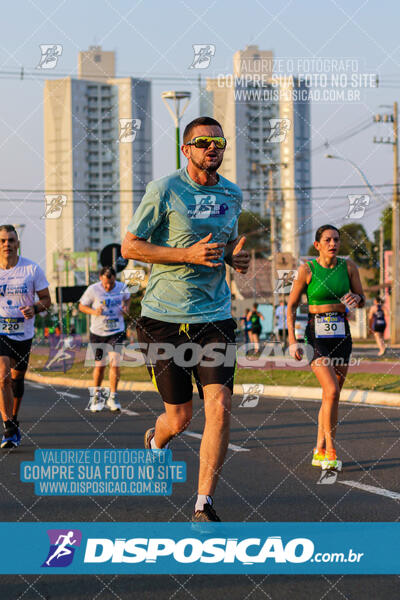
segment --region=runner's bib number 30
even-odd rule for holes
[[[315,322],[315,334],[316,338],[341,338],[345,337],[345,323],[343,315],[316,315]]]
[[[0,317],[0,335],[24,335],[24,324],[25,320],[24,317]]]

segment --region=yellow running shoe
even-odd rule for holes
[[[325,449],[320,449],[314,448],[313,452],[312,465],[312,466],[316,466],[320,467],[321,465],[321,460],[322,462],[325,458]]]
[[[332,470],[341,471],[342,469],[342,461],[338,460],[336,454],[336,450],[332,450],[325,453],[325,459],[321,461],[321,468],[324,470]]]

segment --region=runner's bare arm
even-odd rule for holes
[[[50,293],[48,288],[44,289],[36,292],[39,299],[39,301],[38,302],[34,304],[34,309],[36,314],[37,313],[42,312],[50,308],[51,304],[51,300]]]
[[[243,235],[241,238],[237,238],[227,243],[224,256],[224,259],[227,264],[231,266],[238,272],[244,274],[246,273],[249,267],[250,261],[250,256],[248,252],[243,249],[246,239]]]
[[[156,245],[144,239],[127,232],[121,248],[122,256],[127,259],[132,259],[151,264],[171,264],[182,263],[197,264],[212,267],[220,267],[222,262],[210,262],[221,258],[224,246],[224,244],[211,242],[212,234],[209,234],[198,242],[186,248],[174,248]]]
[[[122,313],[128,315],[129,313],[129,311],[131,299],[130,297],[128,300],[123,300],[122,305]]]
[[[356,265],[352,260],[348,259],[347,262],[348,273],[350,281],[350,285],[351,293],[346,295],[353,298],[354,306],[361,308],[365,306],[365,296],[363,291],[362,284],[360,278],[358,269]]]
[[[96,309],[93,309],[92,307],[80,303],[78,306],[79,311],[85,314],[97,316],[101,316],[102,314],[102,310],[103,310],[101,306]]]
[[[19,308],[25,319],[30,319],[34,317],[34,315],[47,310],[51,305],[51,299],[50,294],[48,288],[44,288],[44,289],[36,292],[38,296],[39,300],[38,302],[30,306],[22,306]]]
[[[302,295],[306,289],[308,282],[310,270],[308,266],[303,264],[298,268],[297,275],[297,279],[294,280],[293,286],[288,300],[287,311],[287,323],[289,343],[291,344],[296,342],[295,333],[295,327],[296,311]]]
[[[373,316],[376,311],[376,309],[374,305],[372,307],[371,305],[368,315],[368,325],[370,330],[372,330],[373,318]]]

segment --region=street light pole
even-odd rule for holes
[[[398,180],[398,172],[399,168],[398,159],[398,102],[393,102],[393,114],[377,114],[374,118],[374,122],[392,123],[393,131],[393,139],[374,138],[374,143],[387,144],[392,145],[393,149],[393,191],[392,214],[392,275],[391,298],[391,344],[400,343],[400,292],[399,288],[400,274],[400,214],[399,203]]]
[[[190,101],[191,93],[187,91],[166,91],[161,94],[162,99],[168,110],[175,124],[176,132],[176,161],[177,169],[181,168],[180,167],[180,125],[181,119]],[[181,111],[180,108],[180,104],[181,100],[187,100]],[[171,108],[167,100],[172,100],[174,107],[174,112]]]
[[[398,285],[394,284],[399,280],[395,278],[396,270],[396,263],[398,270],[400,257],[399,256],[400,248],[395,249],[399,245],[398,226],[399,220],[398,215],[397,170],[397,120],[397,103],[395,103],[395,129],[396,133],[395,136],[394,183],[392,213],[393,220],[392,221],[393,248],[394,252],[393,265],[393,278],[391,304],[391,343],[396,343],[400,338],[400,315],[396,315],[399,310],[398,301]],[[341,160],[350,164],[361,177],[375,199],[384,204],[387,204],[381,198],[379,192],[371,185],[366,176],[357,164],[347,158],[340,156],[328,154],[324,156],[328,158]],[[383,260],[383,229],[381,229],[380,240],[380,282],[383,281],[383,271],[384,267]],[[397,237],[394,236],[397,231]],[[397,240],[397,246],[394,241]]]
[[[370,183],[367,178],[365,174],[357,164],[353,161],[345,157],[337,155],[326,154],[324,158],[339,160],[346,162],[351,165],[354,169],[360,176],[364,182],[367,187],[375,198],[380,202],[386,204],[384,199],[381,199],[379,193]]]
[[[393,272],[392,279],[392,292],[391,315],[391,344],[399,343],[400,339],[400,307],[399,303],[400,299],[399,288],[400,266],[400,242],[399,219],[399,204],[398,181],[398,105],[395,101],[393,116],[393,157],[394,161],[393,168],[393,196],[392,219],[392,268]]]
[[[271,262],[271,279],[272,299],[273,309],[275,314],[276,297],[274,291],[274,286],[276,274],[276,255],[277,251],[276,218],[275,203],[276,199],[274,186],[273,173],[278,167],[287,167],[287,163],[253,162],[252,165],[252,169],[255,173],[259,168],[262,173],[268,170],[268,191],[266,201],[266,207],[269,208],[270,216],[270,240]]]

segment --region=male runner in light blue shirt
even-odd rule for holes
[[[216,173],[222,162],[226,143],[221,126],[217,121],[208,117],[201,117],[188,124],[184,131],[182,151],[188,160],[188,166],[148,185],[141,203],[134,215],[122,246],[122,256],[153,264],[152,270],[142,305],[142,314],[137,326],[139,342],[149,345],[148,367],[154,382],[164,401],[165,412],[158,417],[155,427],[145,433],[145,446],[154,449],[165,448],[172,437],[183,431],[189,424],[192,414],[192,372],[205,408],[205,426],[201,442],[198,496],[192,521],[220,521],[212,506],[212,498],[223,463],[229,440],[229,422],[235,365],[234,355],[235,331],[236,325],[231,316],[231,293],[226,281],[225,261],[242,274],[247,272],[250,257],[243,247],[246,238],[238,239],[238,218],[241,210],[242,194],[238,186]],[[214,361],[204,355],[195,364],[182,361],[179,346],[192,344],[192,353],[218,343],[223,349],[225,360]],[[149,348],[157,343],[170,344],[174,351],[170,355]]]

